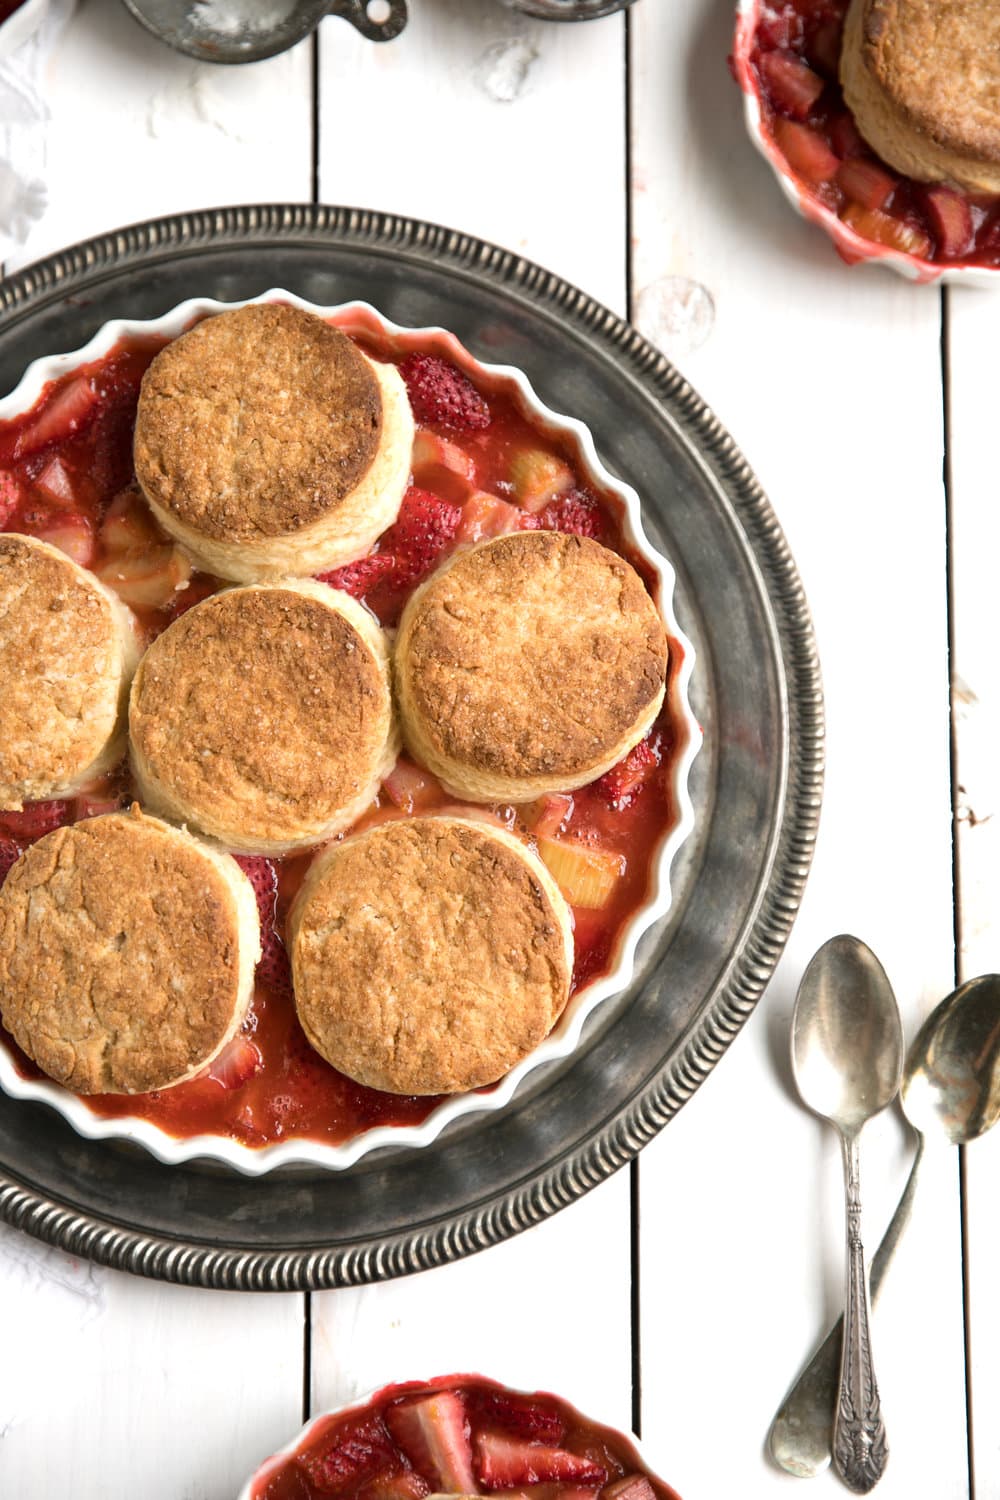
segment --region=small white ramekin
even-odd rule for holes
[[[659,606],[670,636],[680,646],[683,658],[679,672],[671,674],[672,712],[681,740],[674,757],[672,795],[678,821],[664,838],[654,860],[649,897],[621,934],[612,970],[575,993],[551,1035],[488,1093],[473,1092],[448,1098],[419,1125],[373,1127],[339,1146],[300,1137],[254,1149],[223,1135],[172,1136],[155,1124],[135,1116],[101,1117],[89,1108],[85,1099],[50,1081],[23,1078],[7,1048],[0,1043],[0,1087],[11,1096],[50,1103],[85,1138],[134,1141],[167,1165],[207,1158],[253,1176],[293,1163],[341,1170],[379,1147],[425,1147],[453,1120],[479,1112],[493,1112],[507,1105],[524,1076],[542,1064],[568,1056],[576,1048],[586,1019],[603,1000],[624,990],[633,978],[636,947],[643,934],[666,914],[671,904],[670,871],[674,857],[695,824],[688,784],[690,767],[701,743],[702,731],[690,707],[688,690],[694,663],[693,648],[680,629],[673,610],[674,569],[647,541],[637,491],[615,479],[600,461],[590,431],[578,420],[557,414],[540,401],[524,375],[513,367],[479,363],[450,333],[441,328],[408,329],[391,322],[365,302],[322,308],[286,291],[273,288],[248,301],[288,303],[333,320],[347,332],[376,335],[399,353],[428,348],[454,362],[488,390],[500,387],[511,393],[536,425],[571,442],[580,471],[589,483],[620,500],[625,539],[655,572],[659,585]],[[13,392],[0,401],[0,421],[29,411],[47,383],[104,356],[127,336],[178,336],[199,318],[248,304],[193,297],[155,320],[116,319],[104,325],[81,350],[34,360]]]
[[[654,1477],[669,1495],[675,1495],[672,1487],[658,1475],[636,1438],[582,1413],[570,1402],[549,1392],[521,1390],[483,1376],[467,1373],[435,1377],[429,1380],[392,1383],[342,1406],[323,1413],[310,1420],[287,1445],[264,1461],[249,1478],[239,1493],[237,1500],[259,1500],[263,1485],[275,1475],[287,1461],[308,1445],[318,1430],[333,1417],[345,1416],[392,1396],[417,1395],[474,1382],[514,1396],[549,1398],[555,1400],[582,1424],[610,1432],[635,1462],[636,1472]]]
[[[743,95],[746,126],[752,141],[771,166],[785,196],[800,215],[824,229],[844,259],[852,264],[866,262],[880,264],[917,283],[951,283],[990,288],[1000,286],[1000,269],[957,263],[942,264],[890,248],[863,237],[843,221],[796,178],[778,147],[765,129],[759,83],[750,60],[762,0],[739,0],[732,54],[733,69]]]

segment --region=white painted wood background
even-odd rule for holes
[[[815,614],[829,715],[828,772],[821,837],[802,912],[773,984],[747,1028],[702,1089],[638,1163],[544,1225],[468,1261],[401,1282],[311,1298],[310,1391],[304,1392],[306,1299],[296,1296],[236,1296],[160,1286],[89,1267],[0,1229],[0,1496],[86,1500],[230,1500],[260,1458],[293,1434],[302,1417],[387,1380],[469,1369],[558,1390],[600,1419],[628,1427],[635,1413],[657,1465],[686,1500],[769,1500],[801,1485],[770,1466],[763,1445],[774,1407],[837,1308],[842,1266],[841,1172],[833,1135],[797,1104],[785,1059],[794,989],[811,952],[835,931],[855,931],[876,949],[896,988],[908,1036],[958,978],[998,967],[1000,867],[1000,700],[993,621],[995,366],[1000,297],[914,288],[880,271],[843,268],[820,233],[795,219],[743,134],[738,93],[726,73],[732,0],[640,0],[630,15],[568,28],[516,18],[492,0],[411,0],[411,24],[400,40],[378,49],[335,20],[290,55],[228,70],[180,59],[137,28],[116,0],[82,0],[47,77],[49,211],[12,266],[123,222],[216,203],[310,199],[316,163],[319,198],[438,219],[526,253],[633,318],[672,357],[744,447],[785,526]],[[879,1493],[888,1500],[969,1496],[959,1153],[931,1157],[914,1223],[883,1293],[872,1333],[893,1458]],[[999,1136],[969,1148],[966,1180],[974,1494],[1000,1497]],[[866,1244],[873,1251],[907,1173],[912,1147],[899,1117],[888,1113],[866,1132],[862,1159]],[[954,684],[960,906],[953,906],[949,672]],[[948,370],[950,498],[942,481],[946,434],[942,347]],[[633,1287],[631,1223],[638,1207],[639,1276]],[[840,1492],[830,1475],[812,1483],[815,1495]]]

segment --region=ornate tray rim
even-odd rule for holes
[[[497,1243],[565,1206],[631,1160],[696,1091],[751,1014],[769,981],[797,913],[815,845],[823,782],[824,711],[818,656],[804,591],[784,535],[758,480],[734,441],[690,385],[642,335],[596,300],[548,270],[474,236],[416,219],[345,207],[278,204],[203,210],[146,221],[69,247],[19,271],[0,284],[0,315],[7,324],[39,300],[81,279],[205,244],[294,241],[324,235],[378,252],[410,251],[475,280],[484,276],[493,286],[567,322],[666,407],[692,455],[710,470],[733,510],[764,581],[774,616],[788,717],[787,771],[773,857],[741,945],[732,956],[719,994],[657,1077],[584,1144],[492,1202],[474,1206],[442,1223],[335,1250],[229,1249],[138,1231],[114,1219],[79,1212],[0,1171],[0,1219],[64,1250],[122,1270],[183,1284],[244,1290],[306,1290],[365,1283],[434,1267]]]

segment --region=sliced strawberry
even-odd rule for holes
[[[797,120],[805,120],[825,87],[824,81],[804,63],[788,53],[775,51],[760,55],[758,66],[762,81],[774,106],[783,113]]]
[[[383,536],[382,545],[397,558],[396,582],[412,586],[433,569],[443,552],[454,540],[462,515],[460,507],[412,485],[405,494],[396,522]]]
[[[207,1068],[207,1075],[228,1091],[240,1088],[263,1067],[263,1059],[257,1046],[248,1038],[240,1034],[231,1040]]]
[[[476,1437],[477,1470],[482,1484],[491,1491],[507,1489],[552,1481],[564,1481],[585,1485],[601,1486],[607,1481],[607,1472],[604,1467],[566,1450],[509,1437],[495,1432],[479,1432]]]
[[[630,805],[652,770],[660,761],[649,741],[645,740],[638,744],[614,767],[597,780],[597,789],[613,808],[622,809]]]
[[[552,1445],[558,1444],[564,1436],[565,1426],[562,1418],[555,1408],[501,1391],[478,1389],[473,1392],[469,1399],[471,1417],[477,1428],[481,1426],[503,1428],[506,1432]]]
[[[426,1397],[390,1406],[386,1413],[386,1421],[393,1438],[419,1473],[437,1489],[464,1494],[477,1493],[477,1487],[473,1470],[468,1421],[461,1397],[454,1391],[441,1391]]]
[[[13,455],[19,459],[29,456],[54,443],[76,435],[97,415],[99,396],[86,376],[77,376],[55,389],[51,395],[43,398],[43,404],[18,434]]]
[[[5,835],[0,834],[0,887],[2,885],[14,864],[22,852],[18,844],[12,839]]]
[[[25,497],[25,490],[20,480],[12,473],[0,469],[0,527],[5,527],[20,507]]]
[[[606,539],[608,529],[606,515],[598,500],[588,490],[576,488],[550,504],[538,514],[543,529],[561,531],[602,541]]]
[[[291,979],[289,961],[284,943],[277,930],[277,874],[274,864],[266,857],[237,855],[236,860],[253,887],[257,902],[260,921],[262,954],[257,966],[256,977],[258,982],[279,993],[291,993]]]
[[[323,1495],[353,1494],[362,1482],[380,1470],[398,1467],[399,1459],[380,1416],[374,1415],[359,1419],[338,1430],[330,1444],[322,1449],[300,1455],[297,1461],[306,1474],[314,1489]]]
[[[413,413],[418,423],[455,431],[482,430],[490,425],[491,415],[488,403],[464,373],[451,363],[437,356],[414,352],[401,362],[399,369],[406,385]]]
[[[601,1500],[657,1500],[656,1493],[646,1476],[635,1474],[628,1474],[606,1487],[601,1494]]]
[[[30,843],[68,822],[71,816],[72,804],[61,799],[28,803],[21,811],[0,812],[0,832],[7,834],[23,844]]]
[[[397,566],[397,559],[386,551],[380,551],[324,574],[318,575],[320,581],[345,592],[358,599],[362,598],[381,581],[393,574]]]
[[[836,179],[846,196],[854,202],[869,210],[880,210],[893,192],[898,180],[872,160],[860,159],[850,159],[841,163],[836,174]]]
[[[790,4],[779,5],[765,5],[762,9],[756,34],[759,45],[764,49],[779,48],[789,48],[802,38],[803,30],[802,19]]]
[[[967,254],[972,249],[974,234],[971,205],[965,196],[947,187],[937,186],[926,190],[924,196],[927,212],[938,243],[939,254],[951,259]]]
[[[836,174],[840,160],[817,132],[807,126],[779,116],[774,123],[774,141],[793,171],[804,180],[815,185],[830,181]]]
[[[870,211],[850,203],[841,215],[843,221],[856,231],[862,238],[914,256],[925,257],[931,252],[931,241],[925,233],[915,226],[888,214],[878,211]]]

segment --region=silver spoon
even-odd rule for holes
[[[286,0],[269,0],[262,8],[258,0],[122,0],[129,12],[147,29],[176,50],[203,61],[225,64],[247,63],[271,57],[295,45],[315,29],[326,15],[342,16],[370,41],[390,41],[404,29],[408,17],[406,0]]]
[[[1000,975],[990,974],[967,981],[939,1004],[926,1019],[907,1053],[901,1092],[902,1109],[918,1136],[917,1151],[906,1186],[871,1267],[871,1297],[875,1303],[885,1274],[911,1214],[919,1170],[928,1137],[941,1138],[945,1144],[965,1145],[989,1130],[1000,1116]],[[831,1432],[843,1323],[839,1319],[784,1401],[775,1418],[769,1437],[770,1452],[781,1467],[798,1477],[813,1477],[829,1465],[831,1454]]]
[[[893,992],[882,967],[869,948],[853,936],[842,935],[829,940],[813,957],[798,988],[792,1023],[792,1063],[797,1086],[805,1103],[839,1130],[843,1150],[847,1220],[847,1259],[845,1328],[833,1438],[833,1460],[847,1487],[865,1494],[880,1480],[889,1455],[871,1354],[868,1302],[861,1227],[859,1136],[865,1123],[889,1104],[899,1089],[903,1058],[902,1026]]]

